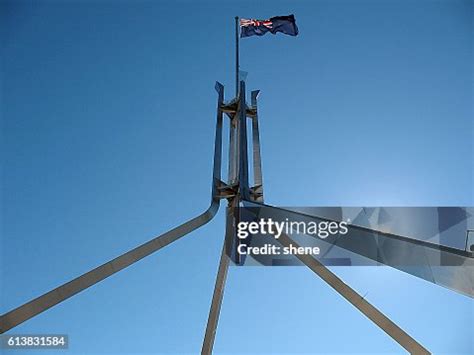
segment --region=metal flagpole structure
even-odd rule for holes
[[[6,332],[22,323],[88,288],[166,246],[210,221],[217,213],[221,200],[227,200],[225,235],[219,265],[201,352],[206,355],[212,353],[218,325],[219,316],[223,300],[226,278],[232,261],[242,264],[236,249],[241,240],[236,235],[236,228],[240,218],[239,207],[245,203],[263,206],[264,201],[257,102],[259,90],[251,91],[251,105],[247,106],[245,81],[239,81],[239,18],[235,16],[236,44],[236,97],[228,102],[224,102],[224,86],[217,82],[215,86],[218,96],[214,148],[211,203],[208,209],[198,216],[171,230],[66,283],[43,295],[0,316],[0,334]],[[314,257],[306,255],[296,255],[299,260],[403,347],[412,354],[429,354],[429,351],[345,283]],[[224,117],[229,119],[229,134],[227,178],[223,180],[221,176],[222,167],[221,162],[223,147],[222,138]],[[249,175],[249,170],[247,125],[249,118],[252,122],[252,131],[251,140],[253,159],[253,180]],[[284,235],[278,240],[282,245],[299,247],[297,243],[288,235]],[[408,238],[391,235],[392,239],[400,239],[407,243],[412,243]],[[296,213],[281,209],[280,213]],[[456,254],[448,249],[442,252]],[[473,257],[467,254],[462,257]]]
[[[239,61],[239,40],[240,42],[239,35],[239,27],[240,29],[239,22],[239,17],[235,15],[235,44],[236,48],[235,53],[235,63],[236,67],[235,76],[235,85],[236,97],[238,96],[239,86],[239,72],[240,68]]]
[[[224,105],[223,108],[230,120],[229,166],[228,177],[229,184],[224,188],[230,191],[226,216],[226,233],[210,308],[201,354],[205,355],[212,354],[217,328],[219,316],[224,296],[225,284],[230,263],[230,255],[235,255],[238,264],[240,260],[238,253],[233,254],[239,241],[236,235],[236,227],[239,219],[238,208],[241,202],[250,201],[263,204],[263,185],[261,168],[260,143],[258,125],[257,104],[258,90],[251,93],[251,107],[247,106],[245,95],[245,82],[239,80],[239,30],[238,19],[236,15],[235,20],[236,54],[236,97],[228,105]],[[425,348],[350,287],[344,283],[334,274],[322,264],[312,257],[299,259],[346,299],[408,351],[413,354],[430,354]],[[247,124],[247,118],[252,119],[252,140],[255,186],[249,187]],[[298,245],[286,235],[280,242],[287,246],[291,244]],[[237,167],[237,173],[230,167]]]
[[[226,279],[230,262],[230,256],[234,255],[239,265],[239,256],[236,250],[239,240],[236,236],[236,227],[239,220],[239,205],[244,202],[254,203],[260,206],[263,202],[263,187],[261,173],[260,146],[258,132],[257,96],[259,91],[252,91],[252,105],[248,108],[245,98],[245,81],[240,81],[238,96],[226,104],[219,107],[230,118],[230,129],[235,131],[234,137],[237,143],[237,149],[233,150],[230,144],[229,151],[234,153],[228,158],[232,160],[230,166],[236,166],[238,171],[228,169],[228,184],[220,182],[221,197],[228,199],[228,205],[226,211],[226,231],[224,244],[219,265],[201,352],[202,355],[212,354],[213,347],[218,325],[219,315],[223,300]],[[340,279],[326,267],[311,256],[299,257],[300,260],[361,312],[412,354],[430,354],[425,348],[376,308]],[[248,152],[247,129],[246,125],[248,119],[253,120],[252,129],[252,142],[254,158],[256,157],[258,167],[254,171],[254,186],[250,186],[248,171]],[[291,244],[298,248],[298,245],[286,234],[284,238],[280,237],[280,243],[287,246]],[[223,91],[222,85],[217,84],[218,89]]]

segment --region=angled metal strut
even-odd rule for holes
[[[231,236],[229,233],[229,226],[227,226],[226,236],[224,242],[221,254],[212,300],[202,348],[201,354],[211,354],[212,352],[216,334],[218,322],[224,294],[224,290],[230,261],[228,254],[227,248],[229,244]]]
[[[212,194],[211,203],[208,209],[198,216],[163,234],[80,276],[27,303],[0,316],[0,334],[9,330],[86,289],[155,252],[209,222],[216,214],[219,208],[218,183],[220,180],[222,148],[222,114],[218,114],[216,126]],[[221,101],[223,98],[223,89],[219,95]],[[219,92],[219,86],[215,87]]]
[[[173,229],[110,261],[82,275],[23,305],[7,313],[0,316],[0,333],[3,333],[69,298],[127,267],[164,247],[205,224],[211,220],[217,212],[219,205],[218,201],[213,201],[208,209],[200,215]]]
[[[296,257],[355,307],[404,348],[412,354],[430,354],[430,352],[380,311],[338,277],[311,255],[305,254],[296,254]],[[301,247],[286,234],[282,234],[278,240],[284,246],[288,247],[292,245],[297,248]]]

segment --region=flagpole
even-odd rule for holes
[[[235,82],[236,88],[236,97],[238,97],[239,91],[239,17],[235,15],[235,31],[236,51],[236,67],[235,78],[236,84]]]

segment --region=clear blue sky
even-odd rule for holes
[[[241,43],[241,68],[249,72],[247,88],[263,90],[259,103],[265,191],[268,204],[289,206],[473,206],[473,52],[473,1],[198,1],[2,1],[0,2],[2,151],[0,309],[1,314],[163,232],[206,209],[209,200],[216,98],[214,80],[225,83],[228,99],[233,92],[234,16],[263,18],[294,13],[301,33],[296,38],[283,35],[245,38]],[[69,333],[71,353],[198,353],[202,341],[223,237],[224,217],[221,212],[211,224],[13,330],[17,333]],[[305,268],[260,268],[231,268],[215,345],[215,353],[405,353],[398,345]],[[389,268],[338,268],[334,271],[435,354],[474,354],[473,300]]]

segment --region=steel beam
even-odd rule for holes
[[[263,202],[263,182],[261,160],[260,144],[259,125],[258,119],[257,100],[258,95],[260,91],[256,90],[251,92],[251,103],[254,114],[252,118],[252,137],[253,159],[254,186],[254,192],[256,196],[253,198],[258,202]]]
[[[334,247],[338,250],[337,254],[347,256],[364,264],[370,261],[372,265],[383,264],[470,297],[474,297],[474,252],[467,251],[395,234],[376,230],[354,224],[347,224],[350,237],[329,236],[325,239],[308,237],[308,242],[312,245],[317,246],[326,251],[323,256],[331,256],[331,251]],[[328,221],[341,222],[328,218],[311,215],[300,212],[250,201],[245,206],[258,208],[260,218],[272,218],[278,221]]]
[[[224,243],[221,254],[214,290],[210,309],[202,348],[201,353],[203,355],[210,355],[212,352],[216,334],[224,292],[225,284],[230,261],[228,254],[228,249],[230,246],[235,233],[233,225],[234,217],[232,208],[228,206],[226,213],[226,231]]]
[[[88,288],[164,247],[205,224],[211,220],[217,212],[219,207],[219,201],[218,183],[220,182],[221,170],[222,140],[222,118],[223,114],[222,109],[224,93],[224,88],[220,83],[216,83],[215,89],[218,93],[217,118],[216,123],[212,192],[211,204],[207,210],[198,216],[163,234],[82,275],[19,307],[0,316],[0,334],[5,332]]]
[[[219,201],[213,201],[211,205],[204,213],[173,229],[110,261],[84,274],[17,308],[0,316],[0,333],[3,333],[69,298],[127,267],[173,242],[210,221],[215,215],[219,206]]]
[[[237,150],[236,145],[237,147],[237,124],[236,126],[237,119],[231,114],[229,125],[229,147],[228,170],[228,184],[232,184],[236,181],[237,162],[235,156]]]
[[[250,198],[249,176],[248,151],[247,128],[247,108],[246,101],[245,82],[241,80],[240,84],[239,99],[238,110],[236,115],[239,120],[239,132],[238,130],[239,137],[238,142],[239,140],[239,162],[238,181],[240,194],[240,198],[244,200],[249,200]]]
[[[412,354],[431,354],[430,352],[398,326],[380,311],[339,278],[326,267],[312,256],[307,254],[296,254],[295,256],[336,291],[366,316],[404,348]],[[282,234],[278,240],[283,246],[288,247],[292,245],[297,248],[300,246],[286,234]]]

